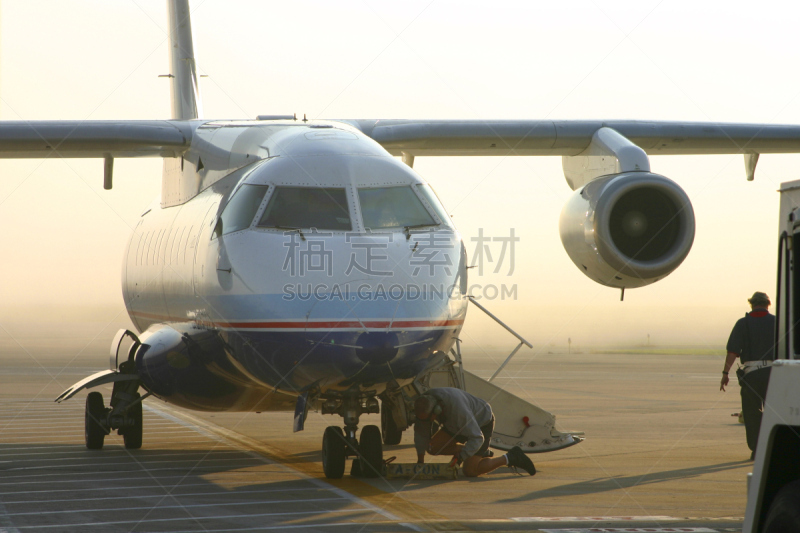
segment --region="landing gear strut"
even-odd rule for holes
[[[365,477],[376,477],[381,474],[383,466],[383,456],[381,432],[377,426],[371,425],[364,427],[361,431],[360,440],[356,439],[360,414],[379,412],[378,400],[373,396],[361,396],[358,391],[339,395],[326,400],[322,407],[323,414],[338,414],[344,417],[344,429],[337,426],[328,426],[323,434],[322,453],[323,470],[328,479],[338,479],[343,476],[348,456],[354,458],[352,474]]]

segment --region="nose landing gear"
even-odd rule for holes
[[[383,471],[383,454],[380,428],[374,425],[365,426],[361,431],[360,440],[356,439],[359,418],[362,413],[379,413],[378,400],[373,396],[362,397],[357,392],[344,394],[330,398],[323,403],[322,414],[338,414],[344,417],[345,427],[328,426],[323,434],[322,453],[323,470],[328,479],[339,479],[344,475],[347,457],[353,457],[353,463],[351,474],[358,477],[378,477]]]
[[[341,427],[335,426],[328,426],[323,434],[322,453],[323,469],[327,479],[340,479],[344,474],[347,457],[353,458],[353,464],[351,474],[357,477],[367,477],[372,478],[381,475],[383,467],[383,454],[380,430],[376,425],[368,425],[363,428],[359,440],[355,440],[355,430],[349,431],[347,436]]]

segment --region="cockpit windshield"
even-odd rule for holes
[[[418,227],[427,225],[434,226],[438,225],[410,186],[401,186],[397,187],[367,188],[358,189],[359,198],[364,227],[370,230],[389,228]]]
[[[258,224],[261,228],[314,228],[322,230],[347,231],[352,230],[352,225],[345,188],[295,187],[286,187],[278,186],[274,191]]]

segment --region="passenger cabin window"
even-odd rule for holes
[[[348,231],[352,230],[351,220],[345,188],[284,187],[276,187],[258,224],[261,228],[315,228],[319,230]]]
[[[225,207],[215,229],[215,236],[223,235],[242,230],[247,228],[251,225],[258,210],[268,189],[268,186],[244,184],[236,191]]]
[[[370,188],[358,189],[362,215],[365,228],[372,230],[391,228],[416,227],[429,225],[433,226],[438,225],[409,185],[398,187]]]

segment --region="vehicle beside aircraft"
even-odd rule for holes
[[[800,276],[795,250],[800,243],[800,233],[797,221],[800,216],[800,181],[781,183],[780,193],[779,230],[777,265],[778,277],[775,301],[776,313],[776,359],[771,366],[769,383],[752,471],[747,478],[747,503],[742,531],[746,533],[779,533],[800,530],[800,460],[797,451],[800,446],[800,390],[797,386],[800,375],[800,338],[797,319],[800,315],[800,299],[798,295]]]

